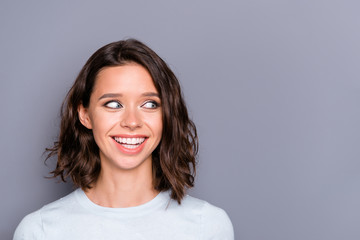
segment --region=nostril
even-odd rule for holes
[[[126,127],[131,129],[140,127],[141,125],[142,127],[142,120],[141,118],[135,110],[129,110],[123,114],[122,117],[120,124],[122,127]]]

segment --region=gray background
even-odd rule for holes
[[[82,66],[90,55],[104,44],[129,37],[135,37],[145,42],[166,60],[180,79],[191,115],[198,127],[201,144],[196,188],[191,190],[191,194],[225,209],[232,220],[237,240],[270,240],[360,239],[360,182],[359,163],[360,118],[359,97],[360,26],[359,1],[296,0],[190,1],[69,1],[5,1],[0,2],[0,77],[1,81],[0,100],[1,155],[0,184],[1,194],[0,239],[10,239],[16,226],[25,215],[73,190],[71,184],[62,184],[44,178],[54,165],[44,166],[42,152],[57,138],[60,104]]]

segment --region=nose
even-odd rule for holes
[[[132,109],[128,108],[129,109],[125,109],[124,113],[122,114],[122,118],[120,122],[120,125],[124,128],[128,128],[131,130],[133,130],[142,126],[142,122],[140,114],[138,113],[136,109]]]

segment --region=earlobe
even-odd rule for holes
[[[88,110],[89,109],[85,108],[81,103],[78,108],[78,115],[79,119],[83,126],[84,126],[89,129],[92,129],[92,126],[91,121],[88,114]]]

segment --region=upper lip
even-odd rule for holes
[[[148,136],[140,134],[133,134],[135,135],[127,134],[121,134],[117,135],[113,135],[110,137],[125,138],[148,138]]]

